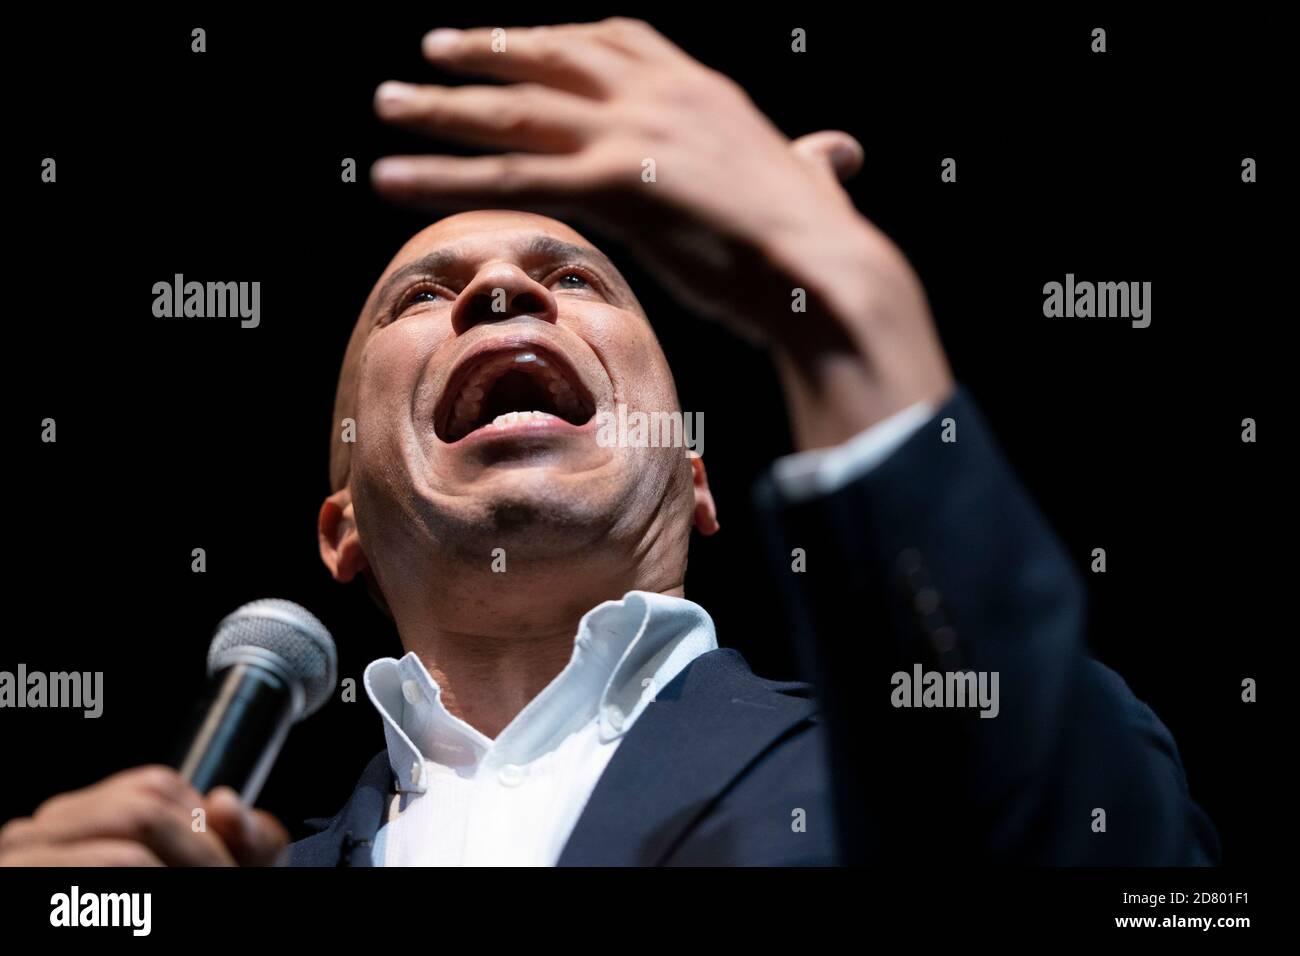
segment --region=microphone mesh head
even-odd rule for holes
[[[208,652],[208,671],[211,676],[235,661],[239,648],[252,647],[271,652],[283,661],[288,671],[303,687],[305,702],[302,718],[308,716],[321,707],[334,691],[337,680],[337,656],[335,644],[327,629],[314,615],[295,603],[279,599],[262,599],[245,604],[224,618],[218,625]]]

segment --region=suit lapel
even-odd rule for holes
[[[380,752],[368,764],[348,802],[336,816],[315,822],[323,831],[292,844],[287,864],[291,866],[333,867],[337,866],[372,867],[371,850],[375,836],[382,821],[392,784],[392,774],[386,752]]]
[[[817,711],[805,684],[777,684],[755,677],[738,651],[721,649],[701,655],[659,693],[627,734],[599,780],[558,862],[562,866],[656,865],[662,863],[723,790],[781,735]],[[393,780],[386,752],[380,752],[368,764],[346,806],[334,817],[317,822],[322,831],[293,844],[288,864],[295,866],[372,866],[371,848],[385,812]]]
[[[558,862],[562,866],[636,866],[660,864],[730,782],[779,736],[817,710],[804,685],[767,682],[754,676],[738,651],[721,649],[701,655],[659,693],[627,734],[597,784]]]

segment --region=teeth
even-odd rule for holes
[[[489,424],[498,428],[523,422],[562,417],[573,418],[582,414],[584,410],[573,386],[559,370],[549,364],[547,360],[531,350],[524,350],[498,356],[485,363],[469,377],[454,403],[447,429],[453,441],[472,431],[481,414],[483,400],[494,383],[511,368],[525,370],[536,377],[552,397],[559,415],[536,410],[512,412],[498,416]]]
[[[534,410],[534,411],[511,412],[497,416],[491,424],[498,428],[519,423],[557,418],[558,417],[546,412]]]

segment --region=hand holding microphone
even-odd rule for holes
[[[288,842],[288,833],[272,815],[251,807],[291,725],[319,709],[336,687],[336,652],[330,634],[313,615],[288,601],[255,601],[236,610],[219,624],[207,657],[213,692],[208,711],[179,771],[163,766],[144,766],[121,772],[89,787],[49,798],[30,817],[11,820],[0,831],[0,866],[273,865]],[[194,827],[200,810],[203,827]]]
[[[160,765],[134,768],[114,775],[87,788],[58,795],[42,803],[31,817],[11,820],[0,831],[0,866],[185,866],[272,865],[289,840],[284,827],[269,814],[245,807],[230,788],[218,788],[204,798],[173,769]],[[202,808],[205,816],[205,828],[195,832],[193,810]]]

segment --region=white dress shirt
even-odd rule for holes
[[[493,740],[449,712],[441,702],[441,689],[415,654],[373,661],[364,673],[365,690],[382,717],[395,791],[371,851],[374,866],[548,866],[556,863],[591,794],[621,740],[656,694],[696,657],[717,647],[714,624],[705,610],[690,600],[633,590],[617,601],[603,602],[581,618],[572,655],[567,665]],[[875,467],[913,434],[934,412],[929,405],[917,404],[868,429],[839,447],[790,455],[774,463],[773,478],[781,492],[793,501],[831,492]]]
[[[792,501],[800,501],[833,492],[872,470],[909,439],[936,411],[930,403],[918,402],[864,430],[839,446],[796,453],[782,457],[773,463],[772,477],[780,492]]]
[[[621,740],[659,690],[696,657],[717,647],[713,622],[702,607],[686,599],[633,590],[621,600],[602,603],[581,618],[569,664],[493,740],[445,710],[438,685],[415,654],[378,660],[367,666],[363,684],[383,718],[388,752],[396,788],[387,821],[379,828],[371,854],[375,866],[434,865],[554,865],[599,778]]]

